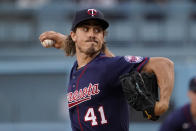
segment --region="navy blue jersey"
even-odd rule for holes
[[[149,58],[145,58],[137,56],[110,57],[104,56],[106,55],[101,53],[97,56],[90,62],[85,66],[77,70],[77,62],[73,65],[70,76],[70,79],[67,96],[70,117],[72,129],[74,131],[129,131],[129,120],[128,105],[126,100],[123,95],[121,85],[119,80],[119,76],[132,70],[136,70],[140,71],[144,65],[148,62]]]
[[[196,131],[196,120],[194,123],[194,121],[191,114],[190,109],[190,104],[187,104],[182,107],[172,112],[166,119],[163,123],[160,128],[160,131]]]

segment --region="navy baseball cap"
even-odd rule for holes
[[[81,23],[88,20],[94,20],[98,21],[104,30],[108,28],[109,27],[109,23],[106,21],[102,12],[96,9],[82,9],[84,10],[80,10],[76,12],[73,20],[71,29],[72,31]]]
[[[194,77],[190,80],[189,86],[189,90],[196,92],[196,76]]]

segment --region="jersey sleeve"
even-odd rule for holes
[[[126,64],[131,65],[132,69],[130,70],[136,70],[140,72],[145,64],[149,61],[149,57],[134,56],[125,56],[121,58],[123,62],[124,60]]]
[[[118,86],[122,87],[121,86],[119,78],[120,76],[126,73],[136,70],[140,72],[144,66],[149,60],[149,57],[133,56],[118,56],[113,58],[112,57],[112,61],[111,59],[107,72],[108,70],[109,73],[107,78],[109,82],[110,80],[110,86],[115,87],[120,87]]]
[[[150,59],[149,57],[133,56],[122,56],[120,57],[116,57],[116,61],[114,65],[116,67],[114,67],[115,69],[118,73],[118,75],[121,75],[125,73],[129,73],[128,72],[136,70],[136,71],[140,72],[144,66],[149,60]]]

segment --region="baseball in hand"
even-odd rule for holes
[[[53,46],[55,42],[56,41],[49,39],[47,39],[42,42],[41,43],[43,47],[48,48],[53,47]]]

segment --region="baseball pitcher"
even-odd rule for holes
[[[106,46],[105,37],[107,28],[109,27],[109,23],[104,17],[103,13],[96,9],[84,9],[76,12],[73,21],[70,33],[70,35],[65,35],[52,31],[46,32],[40,35],[40,40],[43,46],[47,48],[49,47],[53,47],[64,50],[67,56],[76,56],[76,60],[71,70],[70,79],[67,90],[67,95],[69,111],[72,129],[74,131],[129,131],[129,114],[128,105],[132,106],[134,109],[143,113],[144,117],[150,120],[156,120],[168,109],[170,98],[174,84],[174,65],[172,61],[167,58],[161,57],[122,56],[114,56]],[[160,92],[158,95],[158,88]]]

